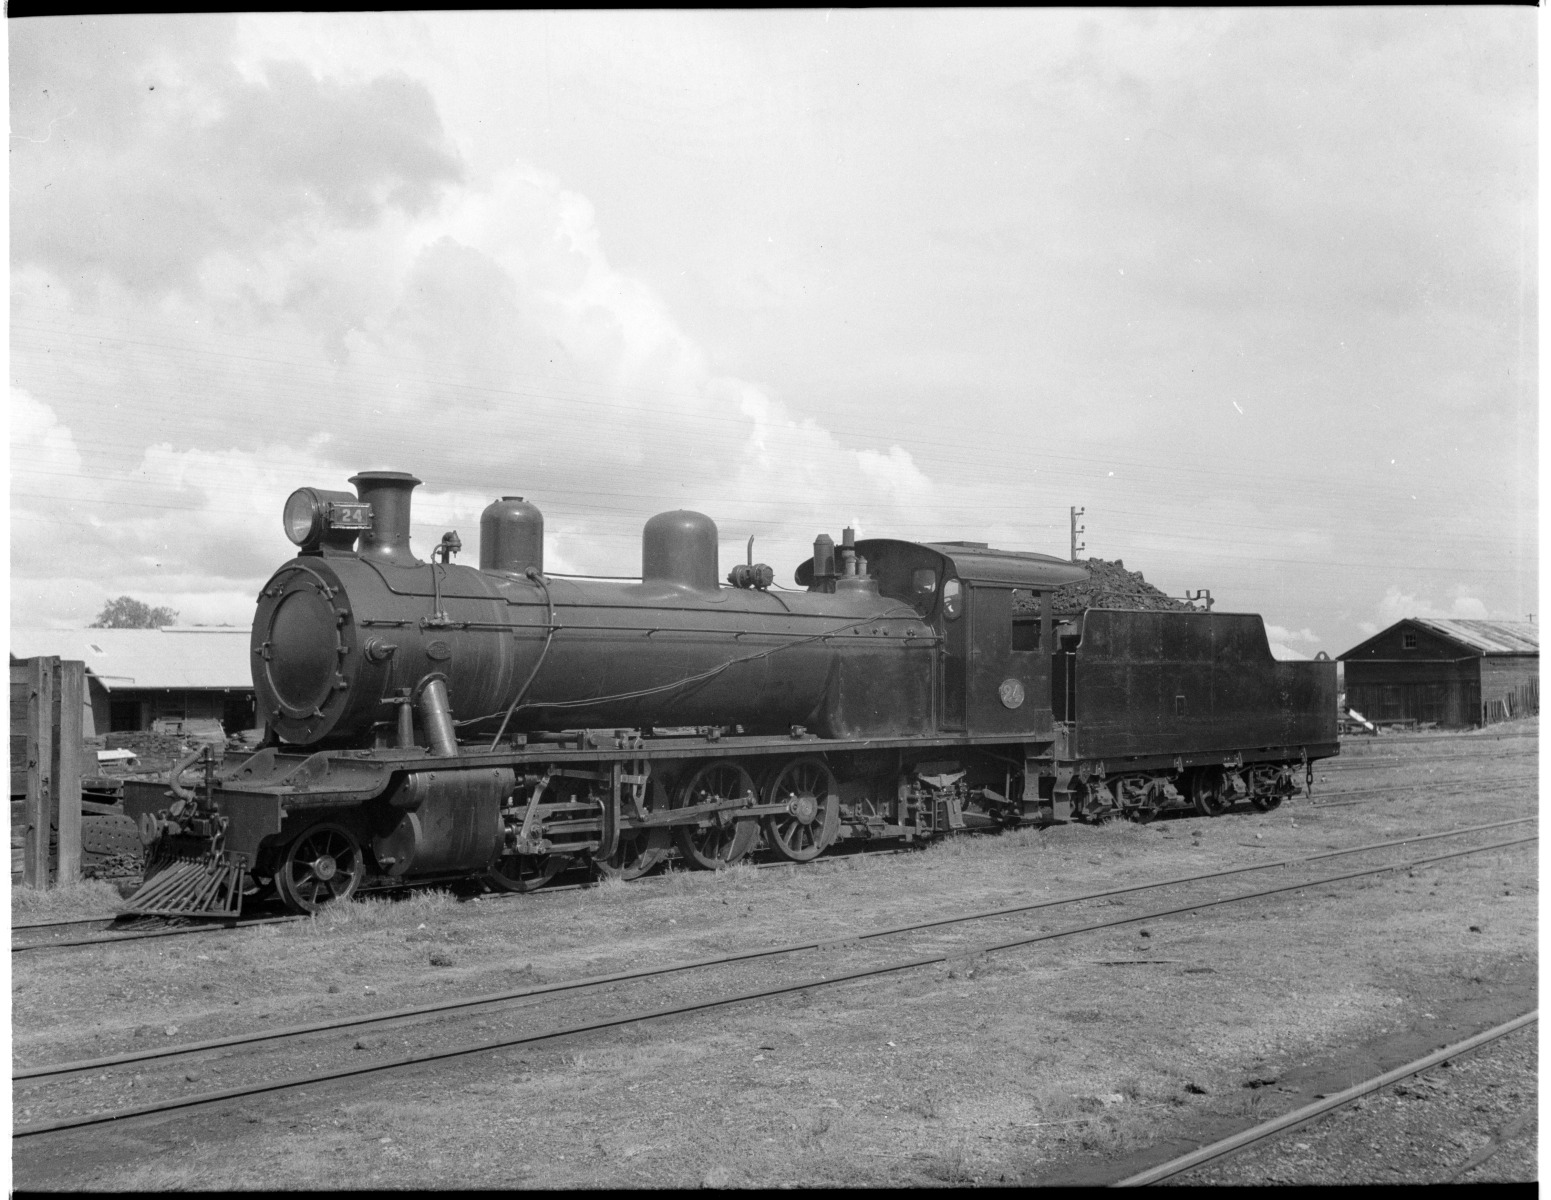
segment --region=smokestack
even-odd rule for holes
[[[403,566],[421,565],[409,548],[410,512],[410,492],[423,481],[407,473],[388,471],[368,471],[352,476],[349,482],[356,486],[360,500],[370,505],[373,514],[372,529],[361,534],[359,549],[360,556],[384,564]]]

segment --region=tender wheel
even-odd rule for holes
[[[289,910],[300,913],[315,913],[326,903],[349,899],[365,876],[365,858],[355,838],[347,829],[335,824],[324,824],[307,829],[288,848],[274,877],[276,891]]]
[[[1209,817],[1215,817],[1222,814],[1230,804],[1225,794],[1221,768],[1204,768],[1194,773],[1191,784],[1191,795],[1194,806],[1199,814]]]
[[[511,892],[531,892],[546,885],[568,865],[568,856],[555,854],[528,855],[511,852],[500,857],[486,873],[486,880],[496,889]]]
[[[686,825],[673,828],[675,840],[683,856],[696,866],[706,869],[719,869],[739,861],[754,846],[758,836],[758,824],[755,820],[735,818],[728,809],[716,814],[712,823],[706,828]],[[707,763],[694,772],[676,792],[673,808],[684,808],[720,800],[746,797],[752,800],[757,793],[750,773],[736,762],[721,760]]]
[[[1259,794],[1252,796],[1251,802],[1256,809],[1262,813],[1271,811],[1276,808],[1282,803],[1283,797],[1278,792],[1269,794]]]
[[[597,876],[604,879],[634,880],[646,874],[666,857],[672,842],[668,827],[658,827],[646,830],[622,831],[614,855],[607,860],[593,859],[593,867]]]
[[[834,826],[838,810],[838,793],[835,778],[825,763],[817,757],[805,757],[791,760],[781,768],[766,789],[766,804],[784,804],[787,811],[767,816],[763,821],[772,849],[788,860],[802,862],[816,858],[828,847],[824,831]]]

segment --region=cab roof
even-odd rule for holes
[[[994,549],[984,543],[961,541],[920,544],[937,552],[950,562],[957,577],[971,582],[996,583],[1043,589],[1057,587],[1087,579],[1089,572],[1087,567],[1045,554]]]
[[[972,583],[998,584],[1041,590],[1046,590],[1086,579],[1089,573],[1087,567],[1045,554],[994,549],[984,543],[961,541],[930,543],[917,543],[894,539],[864,539],[856,542],[856,551],[865,558],[876,559],[891,553],[919,559],[920,551],[929,551],[943,560],[951,575]],[[812,580],[813,561],[811,557],[796,568],[795,579],[800,586],[807,586]]]

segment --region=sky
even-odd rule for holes
[[[1087,554],[1121,561],[1173,596],[1209,588],[1217,610],[1261,612],[1282,655],[1337,654],[1405,615],[1537,620],[1536,10],[1463,8],[252,15],[10,19],[10,617],[13,627],[80,627],[120,593],[178,610],[184,622],[248,624],[259,587],[291,553],[279,516],[297,486],[342,489],[363,468],[415,472],[413,544],[422,557],[452,528],[477,564],[478,513],[495,496],[522,494],[544,510],[550,570],[637,573],[641,527],[656,511],[691,507],[718,522],[723,573],[753,548],[786,585],[818,533],[967,540],[1067,556],[1075,506]]]

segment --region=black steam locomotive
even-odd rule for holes
[[[720,578],[716,525],[699,512],[665,512],[646,522],[639,580],[546,575],[541,512],[518,496],[499,499],[482,513],[479,568],[453,563],[459,539],[449,532],[425,563],[409,547],[411,475],[373,471],[354,476],[355,493],[300,489],[286,502],[284,528],[299,550],[260,592],[252,633],[253,677],[267,738],[255,753],[223,764],[184,760],[166,785],[126,784],[125,806],[147,846],[146,882],[128,905],[134,912],[228,914],[269,886],[296,912],[351,895],[368,877],[409,883],[480,875],[495,887],[523,892],[543,885],[564,867],[587,864],[601,877],[638,877],[676,850],[685,862],[708,869],[734,863],[761,843],[788,860],[810,860],[843,838],[932,839],[964,827],[1150,817],[1172,805],[1214,814],[1241,798],[1267,810],[1295,791],[1315,759],[1337,753],[1334,664],[1273,661],[1260,617],[1245,614],[1089,610],[1072,624],[1053,621],[1052,593],[1086,569],[1047,555],[994,550],[981,543],[818,537],[791,590],[774,587],[771,567],[748,562]]]

